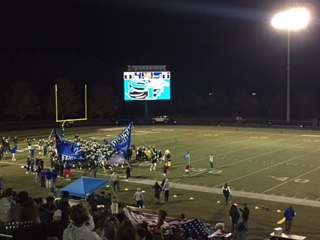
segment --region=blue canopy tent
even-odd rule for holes
[[[109,182],[109,181],[105,179],[101,179],[86,177],[82,177],[77,180],[61,189],[60,190],[61,194],[64,191],[68,191],[70,196],[80,197],[81,198],[85,198],[93,193],[98,190],[106,186]]]

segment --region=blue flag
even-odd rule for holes
[[[80,146],[73,142],[65,140],[66,141],[62,141],[61,137],[60,137],[58,132],[57,132],[55,128],[56,147],[59,157],[61,156],[63,158],[65,157],[70,160],[77,159],[85,159],[82,154],[82,152]],[[60,160],[62,160],[61,158]]]
[[[56,142],[56,145],[60,144],[62,140],[57,130],[55,128],[54,130]]]
[[[190,152],[188,151],[184,156],[184,158],[183,156],[184,160],[189,160],[190,158]]]
[[[131,122],[123,131],[120,135],[110,142],[110,144],[114,149],[117,152],[121,152],[126,155],[127,154],[127,150],[130,148],[131,140],[131,130],[133,123]]]

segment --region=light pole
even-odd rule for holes
[[[274,28],[278,29],[287,30],[288,35],[287,44],[287,99],[286,114],[286,118],[287,122],[290,122],[290,35],[291,31],[296,31],[305,28],[308,24],[310,17],[310,16],[307,10],[303,8],[296,8],[281,12],[275,15],[272,19],[271,23]]]

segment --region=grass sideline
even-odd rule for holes
[[[171,188],[169,204],[154,205],[151,182],[163,180],[160,165],[156,171],[149,172],[149,163],[133,164],[132,180],[128,182],[122,181],[120,187],[129,189],[116,194],[124,205],[133,205],[132,197],[137,187],[142,187],[145,191],[146,204],[148,208],[168,210],[170,216],[177,216],[183,212],[189,217],[196,217],[212,223],[218,220],[224,220],[229,228],[228,207],[218,201],[223,202],[222,195],[218,193],[224,183],[228,182],[234,194],[233,200],[241,207],[242,203],[247,203],[251,211],[250,224],[250,232],[247,239],[267,239],[274,228],[279,226],[275,223],[282,218],[282,213],[277,213],[277,209],[282,211],[292,203],[297,213],[293,229],[294,234],[305,235],[309,239],[317,239],[320,232],[315,223],[318,213],[319,207],[311,207],[309,203],[319,204],[319,170],[318,157],[320,141],[320,133],[316,131],[302,130],[237,128],[226,127],[188,126],[168,126],[159,125],[143,127],[139,126],[132,128],[132,143],[138,146],[154,146],[164,152],[167,148],[171,152],[173,164],[168,174],[168,178],[172,184],[189,186],[189,189]],[[16,191],[28,190],[31,196],[47,196],[49,191],[45,189],[41,189],[31,176],[27,174],[19,167],[25,164],[28,152],[17,153],[18,162],[11,162],[10,156],[6,155],[4,160],[0,162],[1,175],[3,175],[5,187],[12,186]],[[121,132],[122,127],[117,126],[113,128],[74,128],[66,129],[66,139],[72,139],[77,132],[84,139],[96,138],[99,142],[105,137],[110,141]],[[41,129],[37,130],[1,133],[5,136],[37,139],[47,138],[52,129]],[[184,169],[186,162],[183,158],[189,150],[191,154],[191,163],[192,167],[188,177],[183,177]],[[209,153],[215,154],[214,164],[216,168],[212,171],[209,170]],[[61,187],[70,183],[63,179],[59,183]],[[110,177],[101,171],[98,176],[102,178]],[[83,173],[75,172],[74,179],[78,178]],[[26,149],[26,144],[20,141],[19,146]],[[270,207],[269,211],[262,209],[262,206]],[[120,174],[124,176],[124,169],[120,169]],[[202,191],[200,187],[204,187],[210,191]],[[50,162],[46,161],[47,167]],[[259,210],[254,209],[258,206]]]

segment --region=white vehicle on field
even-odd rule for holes
[[[153,118],[152,119],[152,123],[162,123],[167,124],[165,123],[169,122],[169,117],[166,115],[159,115]]]

